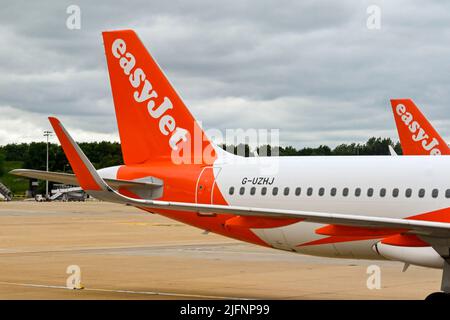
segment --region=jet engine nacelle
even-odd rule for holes
[[[378,242],[373,246],[373,250],[377,252],[381,256],[387,259],[392,260],[399,261],[410,264],[415,265],[433,268],[443,268],[444,260],[432,247],[414,247],[396,246],[382,243]]]

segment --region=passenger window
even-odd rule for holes
[[[272,193],[275,197],[278,193],[278,187],[274,187],[272,190]]]
[[[263,187],[261,190],[261,195],[266,195],[267,193],[267,187]]]
[[[422,189],[419,189],[418,195],[421,199],[422,198],[425,196],[425,189],[421,188]]]
[[[349,192],[349,188],[344,188],[343,191],[343,196],[346,197],[348,196]]]
[[[446,198],[450,198],[450,189],[447,189],[445,194],[446,196]]]
[[[313,194],[313,188],[311,187],[310,186],[307,190],[307,195],[310,196]]]
[[[437,189],[433,189],[432,192],[432,196],[433,198],[437,198],[439,193],[439,190]]]
[[[298,196],[301,194],[301,188],[299,187],[298,186],[295,190],[295,195]]]
[[[381,188],[380,191],[380,197],[385,197],[386,195],[386,189],[385,188]]]
[[[325,190],[322,186],[320,189],[319,187],[319,193],[318,191],[319,196],[323,196],[325,192]]]
[[[234,187],[230,187],[229,190],[229,194],[231,195],[235,194],[234,193],[235,188]]]
[[[334,197],[336,195],[337,191],[337,190],[334,186],[332,189],[331,187],[330,194],[330,195]]]
[[[398,188],[394,188],[392,192],[392,196],[395,198],[397,198],[399,194],[399,189]]]
[[[367,195],[368,197],[372,197],[374,192],[374,189],[373,188],[369,188],[367,191]]]
[[[284,190],[283,194],[286,196],[290,195],[289,194],[289,187],[285,187]]]
[[[413,189],[409,188],[407,190],[406,188],[405,195],[407,198],[410,198],[412,194],[412,190]]]
[[[255,195],[256,189],[256,187],[252,187],[250,190],[250,194],[253,195]]]
[[[361,195],[361,188],[356,188],[355,191],[355,196],[358,197]]]
[[[240,195],[244,195],[245,191],[245,187],[241,187],[239,193]]]

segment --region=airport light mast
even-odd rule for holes
[[[44,130],[44,136],[45,136],[47,141],[46,142],[46,170],[48,173],[49,169],[49,138],[52,134],[54,132],[46,130],[45,132]],[[48,180],[46,180],[46,199],[48,199]]]

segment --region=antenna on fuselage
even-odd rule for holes
[[[398,156],[398,155],[395,150],[392,146],[393,145],[388,145],[389,151],[391,156]]]

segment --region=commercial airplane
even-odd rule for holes
[[[304,254],[338,258],[387,259],[420,266],[443,269],[441,292],[432,296],[449,297],[450,286],[450,158],[406,156],[265,157],[249,158],[232,155],[213,144],[206,136],[155,61],[132,30],[103,32],[103,39],[124,160],[124,165],[96,170],[59,120],[53,117],[48,118],[76,175],[23,169],[11,171],[15,175],[44,179],[81,186],[87,193],[98,199],[133,206],[146,211],[159,214],[205,230],[258,245]],[[270,172],[263,170],[274,163],[277,169]]]
[[[394,117],[402,149],[404,155],[450,155],[450,149],[445,141],[434,128],[411,99],[391,99],[391,104]]]

